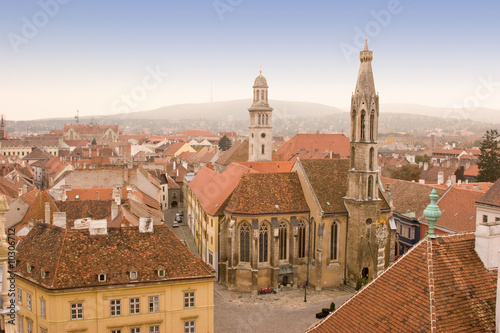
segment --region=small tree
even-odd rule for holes
[[[398,168],[392,172],[391,177],[392,178],[410,181],[415,180],[413,181],[418,181],[420,178],[421,171],[419,167],[416,165],[414,165],[409,164]]]
[[[485,134],[481,143],[480,149],[479,160],[478,164],[479,170],[477,180],[481,182],[496,182],[500,177],[500,150],[498,146],[498,140],[500,135],[496,129],[490,129],[492,130],[487,130]]]
[[[218,146],[220,150],[225,151],[231,148],[232,144],[230,139],[225,135],[220,139]]]
[[[424,156],[420,155],[415,157],[415,162],[418,163],[422,162],[423,163],[429,163],[431,162],[431,158],[426,154],[422,155]]]

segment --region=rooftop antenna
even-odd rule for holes
[[[79,117],[79,110],[77,110],[77,113],[75,117],[76,121],[76,122],[78,125],[80,120]]]

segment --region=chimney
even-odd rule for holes
[[[54,212],[53,215],[53,225],[62,228],[66,229],[66,212]]]
[[[176,164],[177,164],[175,160],[173,162],[173,167],[174,171],[176,168]]]
[[[452,175],[450,176],[451,178],[451,186],[453,186],[453,188],[456,184],[456,175]]]
[[[440,184],[444,184],[444,171],[439,171],[438,174],[437,184],[440,185]]]
[[[449,168],[450,166],[450,160],[447,160],[446,163],[446,167]]]
[[[25,183],[22,187],[22,194],[26,194],[28,191],[28,187]]]
[[[419,168],[422,168],[423,164],[423,162],[419,162],[418,166],[419,164]]]
[[[423,170],[426,171],[428,170],[428,162],[425,162],[423,166]]]
[[[498,251],[500,248],[500,222],[496,221],[488,222],[480,222],[476,221],[475,244],[475,249],[478,255],[482,259],[483,263],[488,270],[497,269],[498,267]]]
[[[116,201],[112,201],[111,204],[111,221],[113,221],[118,215],[119,208],[118,207],[118,203]]]
[[[425,179],[419,179],[419,184],[425,184]]]
[[[113,189],[112,197],[114,201],[117,205],[121,205],[121,190],[120,186],[115,186]]]
[[[90,235],[107,235],[107,221],[105,220],[92,220],[90,221],[89,222],[89,231]]]
[[[153,231],[153,219],[149,217],[140,217],[139,222],[139,232],[142,233],[152,233]]]
[[[23,194],[22,191],[22,187],[19,187],[18,190],[18,197],[19,197]]]
[[[50,204],[49,202],[45,202],[45,223],[50,224]]]

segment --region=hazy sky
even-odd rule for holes
[[[269,99],[307,101],[342,107],[349,105],[359,66],[359,51],[366,36],[374,56],[373,66],[376,86],[381,103],[409,103],[443,107],[454,107],[462,104],[500,109],[500,82],[499,1],[469,1],[379,0],[353,1],[314,0],[190,0],[134,1],[54,0],[26,1],[4,0],[0,12],[0,88],[0,111],[10,120],[71,116],[79,109],[80,115],[109,114],[153,109],[173,104],[209,102],[213,85],[213,101],[251,98],[253,81],[261,66],[270,86]]]

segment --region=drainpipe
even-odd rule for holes
[[[349,213],[347,214],[346,223],[346,234],[345,243],[344,262],[344,285],[348,284],[347,283],[347,247],[348,231],[349,217]]]
[[[309,279],[309,273],[310,259],[311,239],[311,225],[310,220],[311,222],[310,211],[308,219],[309,223],[308,238],[308,248],[307,265],[306,272],[307,270],[306,276],[306,280],[304,286],[304,302],[307,302],[307,297],[306,299],[307,291],[307,287]]]

